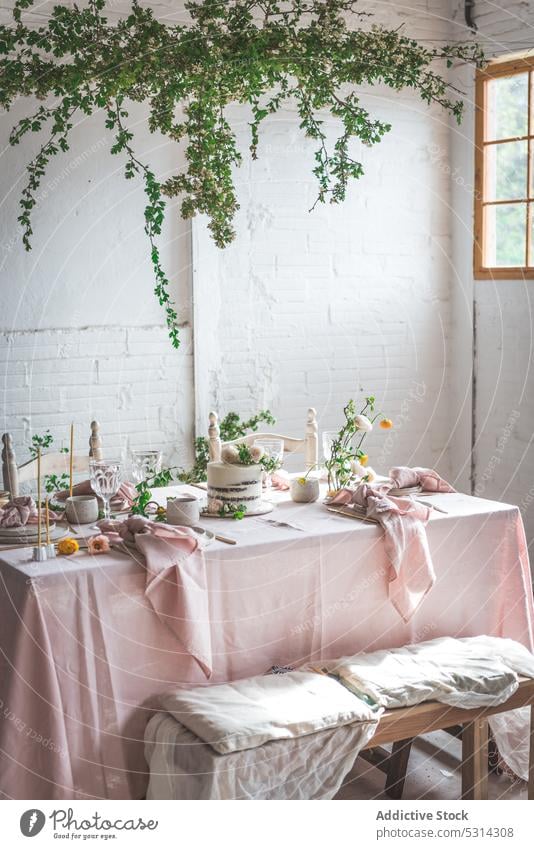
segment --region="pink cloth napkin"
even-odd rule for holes
[[[206,573],[204,557],[197,539],[188,528],[155,522],[139,516],[132,516],[124,521],[112,520],[101,520],[97,526],[112,540],[133,543],[144,556],[146,561],[146,578],[145,595],[159,618],[175,635],[188,653],[197,661],[207,678],[212,674],[212,650]]]
[[[435,470],[416,467],[412,468],[408,467],[395,467],[390,470],[389,475],[395,487],[400,488],[416,486],[421,485],[423,491],[430,492],[453,493],[457,491],[439,475]]]
[[[435,582],[435,574],[428,544],[425,526],[429,519],[432,509],[410,499],[390,497],[387,493],[388,485],[372,487],[366,484],[362,484],[354,490],[342,489],[332,499],[331,503],[364,508],[367,517],[375,519],[384,530],[385,546],[390,565],[388,580],[388,594],[390,600],[405,622],[409,621]]]
[[[29,524],[37,524],[38,520],[38,513],[36,504],[34,500],[31,496],[21,496],[14,498],[7,503],[4,508],[0,508],[0,527],[20,527]],[[50,510],[49,515],[50,521],[59,518],[58,514]],[[43,523],[45,522],[44,513],[41,518]]]
[[[137,494],[134,484],[129,482],[122,482],[116,495],[112,497],[111,502],[113,509],[120,510],[129,508]],[[94,495],[90,480],[85,480],[73,486],[73,495]],[[57,493],[56,498],[63,501],[69,496],[69,490],[64,490]]]
[[[274,472],[271,476],[271,480],[272,488],[281,491],[288,491],[290,488],[289,478],[286,472],[281,470]]]

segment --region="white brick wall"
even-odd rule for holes
[[[239,210],[236,241],[223,252],[213,248],[204,222],[194,222],[194,276],[197,373],[197,416],[203,416],[212,405],[245,413],[265,405],[276,412],[282,431],[300,433],[308,405],[317,406],[321,430],[339,425],[344,404],[351,396],[375,393],[381,406],[399,423],[388,441],[381,430],[370,438],[372,460],[384,471],[397,462],[437,465],[446,476],[450,473],[447,445],[451,416],[449,391],[451,379],[447,354],[450,318],[449,287],[450,230],[447,177],[431,162],[431,149],[448,149],[448,122],[441,110],[427,109],[415,95],[379,90],[364,98],[374,114],[392,122],[393,130],[375,149],[356,149],[367,174],[351,187],[343,206],[319,206],[309,214],[317,190],[312,175],[314,144],[302,137],[295,112],[290,108],[265,123],[257,162],[246,157],[239,177]],[[449,26],[446,3],[411,3],[407,31],[423,38],[441,39]],[[406,15],[406,6],[399,3],[372,3],[379,18],[396,27]],[[242,125],[241,149],[246,152],[248,142],[245,110],[232,109],[233,123]],[[326,117],[331,136],[336,128]]]
[[[164,448],[167,461],[187,464],[191,458],[194,414],[191,321],[190,223],[181,221],[173,204],[169,204],[169,217],[159,246],[179,306],[182,346],[177,353],[169,343],[161,309],[153,295],[154,280],[143,226],[144,192],[140,181],[124,181],[122,159],[108,155],[112,142],[101,115],[81,119],[74,131],[71,150],[53,161],[41,187],[34,222],[33,251],[25,253],[17,220],[19,194],[25,179],[25,167],[41,140],[31,137],[14,149],[6,144],[11,126],[32,107],[21,99],[8,114],[0,114],[0,282],[2,293],[0,312],[0,391],[1,429],[14,431],[19,460],[26,459],[29,436],[49,427],[58,442],[66,437],[71,419],[76,423],[77,445],[86,447],[90,419],[96,417],[101,423],[106,454],[116,453],[128,443],[137,447],[156,446]],[[147,132],[143,107],[132,105],[130,123],[136,135],[136,144],[162,178],[170,174],[178,162],[175,145]],[[30,14],[39,21],[49,10],[51,4],[38,3]],[[162,12],[178,14],[180,4],[169,3]],[[111,3],[111,17],[118,15],[119,5]],[[7,20],[0,7],[0,21]]]
[[[0,335],[0,373],[2,381],[2,431],[9,430],[14,434],[19,463],[28,458],[27,447],[33,434],[51,430],[58,445],[68,443],[70,421],[75,423],[76,449],[82,451],[87,447],[90,421],[96,417],[100,422],[106,457],[118,456],[130,447],[162,447],[169,462],[187,463],[191,459],[193,394],[192,389],[192,357],[189,330],[183,330],[183,349],[178,355],[169,345],[165,329],[160,327],[107,327],[74,330],[51,330],[4,333]]]

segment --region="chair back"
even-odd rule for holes
[[[12,436],[9,432],[2,435],[2,461],[3,487],[14,497],[19,496],[21,484],[37,479],[37,458],[34,458],[19,466],[17,465]],[[89,472],[89,459],[103,460],[102,447],[102,441],[100,435],[100,427],[98,421],[92,421],[89,442],[89,450],[88,454],[74,453],[73,458],[73,473]],[[41,458],[41,475],[68,473],[70,468],[70,457],[68,453],[55,452],[43,454]]]
[[[213,412],[209,413],[209,426],[208,430],[210,461],[220,461],[222,446],[227,445],[244,443],[250,446],[258,439],[280,439],[284,446],[284,452],[288,454],[303,453],[306,470],[318,465],[318,428],[315,408],[308,408],[304,436],[300,438],[287,436],[274,433],[251,433],[237,439],[225,442],[221,442],[219,422],[217,413]]]

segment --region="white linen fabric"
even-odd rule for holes
[[[380,711],[357,698],[333,678],[306,671],[295,671],[280,675],[266,675],[220,685],[175,690],[162,696],[161,704],[172,716],[220,754],[258,747],[271,740],[295,738],[351,723],[364,721],[377,722]]]
[[[518,674],[534,678],[534,655],[513,640],[483,636],[473,638],[440,638],[419,644],[311,664],[288,674],[259,676],[225,685],[179,690],[164,695],[160,701],[169,714],[157,714],[148,724],[145,736],[145,754],[151,773],[148,799],[332,799],[360,751],[372,737],[384,709],[404,707],[431,700],[468,709],[504,703],[518,687]],[[497,743],[509,725],[496,721]],[[516,761],[521,769],[525,752],[520,750]]]
[[[356,693],[368,696],[377,705],[389,709],[409,706],[432,700],[466,709],[504,703],[518,687],[518,674],[534,678],[534,655],[514,640],[485,636],[458,639],[446,637],[394,649],[359,654],[334,661],[317,662],[305,665],[304,669],[321,669],[336,675]]]
[[[145,734],[145,757],[150,769],[150,779],[146,799],[215,800],[329,800],[336,795],[346,775],[350,772],[360,750],[365,747],[375,732],[376,721],[354,723],[322,732],[289,739],[272,741],[256,748],[221,755],[166,713],[156,713],[149,722]]]

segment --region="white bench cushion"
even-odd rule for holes
[[[304,668],[323,668],[338,675],[346,685],[368,696],[377,704],[387,709],[405,707],[432,700],[467,709],[503,703],[514,693],[518,685],[518,674],[534,678],[534,656],[523,646],[512,640],[486,636],[457,638],[444,637],[425,642],[392,649],[360,654],[331,661],[325,661],[308,664]]]
[[[381,711],[374,710],[330,677],[303,671],[295,671],[280,675],[265,675],[225,684],[176,690],[161,697],[161,704],[175,719],[218,752],[223,754],[257,747],[268,741],[293,738],[356,722],[377,722]]]

